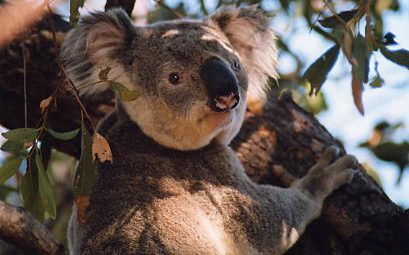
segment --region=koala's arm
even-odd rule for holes
[[[333,162],[333,160],[339,151],[331,146],[321,157],[317,163],[310,169],[307,175],[302,178],[297,180],[288,188],[282,188],[265,185],[261,185],[257,186],[257,202],[250,204],[242,211],[245,211],[245,217],[250,220],[245,227],[248,229],[246,235],[251,243],[256,243],[258,247],[263,247],[264,252],[271,254],[281,254],[291,247],[298,239],[308,224],[320,215],[321,210],[324,199],[335,190],[352,179],[353,173],[352,169],[356,163],[356,159],[352,156],[347,155]]]

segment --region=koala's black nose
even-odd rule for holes
[[[223,61],[215,57],[213,57],[206,60],[202,65],[199,72],[202,80],[203,80],[209,97],[208,104],[211,109],[218,112],[230,110],[234,108],[238,105],[240,99],[239,95],[238,84],[235,74],[231,70]]]

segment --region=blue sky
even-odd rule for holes
[[[379,71],[386,82],[383,88],[375,89],[367,87],[363,95],[363,99],[366,112],[365,116],[360,115],[353,104],[350,86],[349,66],[345,58],[340,58],[322,89],[325,95],[329,109],[317,116],[323,125],[336,137],[343,141],[348,152],[357,156],[361,163],[367,162],[376,170],[380,177],[385,191],[393,201],[407,208],[409,207],[409,171],[406,171],[401,183],[397,186],[396,181],[399,169],[393,164],[378,160],[368,150],[357,147],[359,143],[366,140],[371,133],[374,125],[381,120],[386,120],[392,123],[403,122],[405,126],[394,135],[397,140],[409,140],[409,71],[386,60],[379,54],[375,54],[375,58],[379,61]],[[311,63],[331,45],[315,32],[309,32],[306,25],[300,20],[289,24],[284,16],[278,16],[273,19],[272,26],[276,32],[284,38],[292,38],[287,42],[291,49],[303,60],[307,63]],[[392,31],[396,36],[396,41],[400,44],[396,47],[409,48],[409,1],[401,0],[401,12],[386,12],[384,16],[385,24],[385,31]],[[294,64],[285,55],[280,58],[279,69],[284,72],[292,69]],[[184,1],[191,12],[197,12],[199,8],[198,1]],[[278,6],[277,1],[265,0],[262,6],[273,10]],[[206,5],[210,11],[214,10],[216,0],[206,1]],[[104,1],[94,0],[93,2],[102,8]],[[180,1],[174,0],[168,0],[167,4],[172,5]],[[59,9],[67,15],[67,8],[63,7]],[[92,5],[87,5],[90,10]],[[152,0],[149,5],[153,6]],[[0,151],[0,158],[3,156]]]

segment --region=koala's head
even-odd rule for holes
[[[110,67],[109,79],[120,82],[132,90],[136,90],[141,94],[136,100],[122,103],[131,120],[137,123],[143,132],[161,145],[180,150],[191,150],[201,148],[216,139],[225,144],[229,143],[238,132],[243,122],[247,99],[264,102],[265,98],[265,88],[268,77],[276,77],[275,66],[276,59],[275,38],[269,26],[269,20],[253,6],[245,8],[224,8],[204,20],[180,20],[168,22],[161,22],[142,27],[133,26],[126,13],[120,9],[112,10],[106,13],[98,12],[84,18],[67,36],[62,46],[61,57],[67,74],[82,93],[90,95],[108,89],[108,85],[99,83],[89,86],[99,80],[98,75],[102,68]]]

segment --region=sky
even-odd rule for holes
[[[357,147],[359,143],[367,140],[371,133],[374,125],[381,120],[386,120],[392,123],[403,122],[404,126],[395,134],[394,138],[399,141],[404,140],[409,140],[409,71],[386,60],[378,53],[372,59],[371,66],[376,58],[379,62],[379,71],[386,82],[382,88],[374,89],[367,86],[363,95],[363,100],[365,108],[365,116],[360,116],[353,103],[350,86],[349,66],[345,58],[339,58],[327,81],[322,88],[328,105],[328,110],[318,114],[317,118],[335,137],[343,141],[348,153],[355,155],[361,163],[366,162],[375,169],[380,177],[384,190],[392,200],[405,208],[409,208],[409,171],[406,171],[400,184],[396,186],[396,181],[398,174],[398,169],[396,165],[379,160],[371,153],[365,149]],[[291,50],[307,63],[311,63],[325,51],[331,45],[314,32],[308,31],[307,26],[300,20],[289,24],[284,16],[277,15],[273,20],[272,27],[282,38],[287,39]],[[409,1],[400,0],[401,8],[400,12],[386,12],[384,16],[385,24],[385,31],[392,31],[396,36],[396,40],[399,44],[396,48],[404,48],[409,49]],[[295,64],[284,55],[279,58],[279,70],[285,72],[293,68]],[[197,1],[184,1],[189,11],[193,13],[199,11]],[[265,8],[274,11],[278,6],[277,1],[266,0],[262,3]],[[103,7],[104,1],[97,0],[89,1],[86,9],[90,10],[96,6]],[[216,0],[206,1],[206,6],[210,12],[215,9]],[[67,5],[59,8],[59,12],[67,14]],[[165,1],[171,6],[180,1],[174,0]],[[154,2],[150,1],[149,6],[153,6]],[[0,143],[4,141],[0,136]],[[5,155],[0,153],[0,158]],[[56,4],[62,1],[56,0]],[[80,13],[86,13],[85,9]]]

